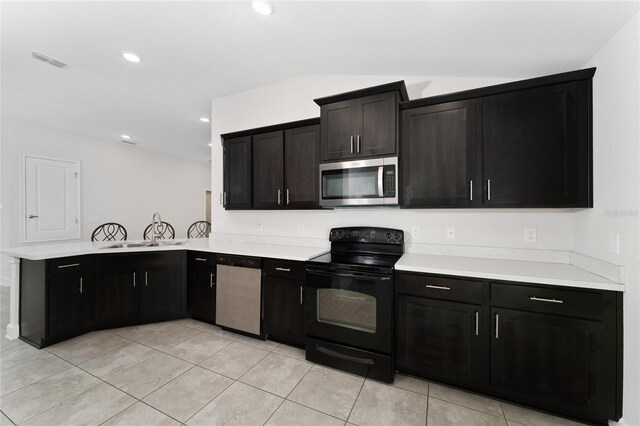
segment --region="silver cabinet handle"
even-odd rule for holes
[[[475,335],[478,336],[479,334],[479,313],[477,310],[475,313]]]
[[[450,287],[446,286],[440,286],[428,284],[426,284],[425,287],[428,288],[442,290],[450,290]]]
[[[470,180],[470,201],[473,201],[473,180]]]
[[[145,286],[148,286],[148,273],[149,272],[145,271]]]
[[[275,270],[279,271],[290,272],[290,268],[288,268],[276,267]]]
[[[530,300],[540,302],[554,303],[561,304],[563,303],[563,300],[556,299],[540,298],[531,295]]]
[[[195,258],[196,261],[200,261],[205,262],[208,260],[205,258]]]
[[[80,277],[79,282],[80,286],[79,289],[79,293],[82,294],[83,292],[83,277]]]
[[[223,193],[223,206],[226,206],[227,204],[227,195],[226,191],[224,192]]]
[[[286,205],[289,205],[290,201],[289,189],[286,189]]]
[[[496,313],[495,316],[495,338],[498,339],[499,337],[499,314]]]
[[[360,135],[357,135],[357,153],[360,153],[361,139]]]
[[[491,200],[491,182],[489,178],[487,181],[487,189],[488,187],[487,195],[487,199],[490,200]]]
[[[214,284],[214,274],[212,273],[210,273],[210,288],[212,288]]]
[[[281,191],[282,190],[278,189],[277,194],[277,202],[279,206],[281,203]]]
[[[133,272],[133,286],[135,289],[136,285],[136,274],[137,273]]]
[[[28,215],[29,220],[30,219],[37,218],[40,216],[36,215]]]
[[[354,140],[353,136],[350,136],[350,153],[353,154],[354,152]]]
[[[58,268],[59,269],[74,267],[80,266],[80,264],[78,263],[72,263],[74,264],[59,265]]]
[[[302,306],[303,302],[303,288],[304,287],[300,286],[300,303]]]

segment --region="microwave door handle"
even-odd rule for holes
[[[384,196],[383,179],[383,172],[384,166],[379,166],[378,169],[378,194],[379,198]]]

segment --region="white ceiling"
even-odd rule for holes
[[[210,126],[199,121],[199,116],[210,116],[210,99],[304,74],[370,74],[508,77],[531,77],[581,68],[595,53],[638,9],[638,1],[566,2],[543,1],[533,2],[311,2],[273,2],[275,14],[266,17],[254,13],[249,2],[1,2],[1,84],[2,118],[12,118],[76,133],[107,141],[118,141],[121,133],[132,134],[140,147],[196,159],[209,159]],[[29,52],[35,49],[69,63],[71,68],[60,70],[30,58]],[[142,62],[136,65],[122,60],[121,50],[131,50],[142,56]]]

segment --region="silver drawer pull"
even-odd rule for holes
[[[495,316],[495,338],[498,339],[499,337],[499,314],[496,313]]]
[[[300,286],[300,305],[304,304],[303,303],[303,288],[304,287]]]
[[[59,269],[67,268],[72,267],[76,267],[81,265],[78,263],[72,263],[74,264],[59,265],[58,268]]]
[[[441,290],[450,290],[450,287],[446,286],[440,286],[428,284],[424,286],[427,288],[429,288]]]
[[[529,300],[541,302],[555,303],[562,304],[563,302],[563,300],[553,299],[543,298],[539,298],[535,296],[531,296]]]
[[[82,294],[83,292],[83,277],[80,277],[79,282],[79,293]]]
[[[196,261],[200,261],[205,262],[208,260],[205,258],[195,258]]]
[[[212,288],[214,284],[214,274],[212,273],[210,273],[210,288]]]
[[[478,336],[479,334],[479,313],[477,310],[475,313],[475,335]]]
[[[279,271],[290,272],[290,268],[288,268],[276,267],[275,270]]]

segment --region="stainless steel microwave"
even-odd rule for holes
[[[320,199],[320,205],[324,207],[382,205],[398,205],[398,181],[397,177],[398,157],[381,158],[320,164],[319,169]]]

